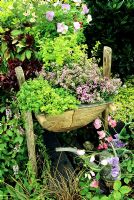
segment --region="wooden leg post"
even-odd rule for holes
[[[22,113],[23,120],[25,124],[25,129],[27,144],[29,160],[32,166],[33,172],[34,170],[35,175],[37,175],[37,164],[36,160],[35,145],[35,140],[33,127],[33,123],[32,116],[31,112],[22,112],[21,115]],[[21,86],[25,81],[25,79],[23,71],[21,67],[19,66],[20,67],[16,67],[15,70],[17,78],[19,85],[20,89],[21,87]]]
[[[105,46],[103,50],[103,76],[106,77],[110,78],[111,70],[112,54],[112,49],[109,47]],[[104,122],[104,126],[107,131],[108,127],[108,122],[109,108],[109,104],[107,107],[102,114],[102,115]]]

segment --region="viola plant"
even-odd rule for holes
[[[68,151],[76,154],[78,157],[83,163],[83,172],[80,178],[79,184],[81,189],[80,193],[83,198],[88,199],[116,199],[116,194],[118,199],[123,199],[131,190],[131,182],[133,179],[133,166],[132,162],[133,158],[132,153],[127,147],[127,143],[124,143],[120,138],[120,133],[116,133],[113,135],[103,129],[103,123],[99,117],[92,123],[95,128],[98,136],[99,144],[96,150],[95,149],[91,150],[80,150],[76,148],[69,147],[57,148],[56,151]],[[110,116],[109,115],[108,120],[109,126],[116,131],[117,121]],[[109,196],[103,194],[107,193],[104,189],[104,183],[107,191],[109,184],[111,188]],[[126,184],[130,183],[130,186],[124,185],[124,182],[121,180],[124,180]],[[130,173],[127,173],[129,169]],[[117,185],[119,185],[118,190]],[[124,192],[122,191],[124,187]]]

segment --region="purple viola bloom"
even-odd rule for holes
[[[66,11],[70,10],[70,5],[68,4],[62,4],[62,9]]]
[[[53,11],[47,11],[46,14],[46,18],[48,21],[52,21],[54,17],[54,15],[55,15]]]
[[[113,158],[108,158],[107,160],[110,165],[112,166],[111,173],[112,177],[116,180],[118,177],[120,173],[119,159],[118,157],[111,157]]]
[[[125,146],[126,144],[122,142],[119,138],[119,134],[116,134],[114,135],[115,139],[114,138],[112,142],[113,144],[116,148],[121,148]]]
[[[120,170],[119,168],[115,167],[113,168],[112,169],[111,174],[113,178],[117,178],[119,174]]]

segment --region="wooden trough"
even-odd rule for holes
[[[78,109],[74,110],[67,111],[59,115],[53,116],[49,116],[44,114],[36,115],[36,117],[38,121],[43,128],[53,132],[64,132],[74,130],[78,128],[82,127],[86,125],[94,120],[105,110],[109,103],[103,103],[99,104],[85,105],[84,104],[79,106]]]

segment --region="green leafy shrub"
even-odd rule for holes
[[[86,0],[92,16],[92,21],[88,28],[86,32],[86,36],[89,49],[89,50],[94,46],[95,42],[99,40],[101,43],[100,50],[98,54],[98,57],[102,58],[102,49],[104,45],[109,46],[112,48],[113,52],[112,61],[113,59],[112,66],[112,72],[114,73],[118,73],[123,77],[125,78],[127,74],[133,74],[134,68],[134,43],[133,39],[134,19],[133,15],[134,9],[134,1],[132,0],[127,0],[123,1],[119,0],[108,0],[110,1],[102,0],[89,0],[91,1]]]
[[[26,110],[33,111],[37,113],[40,112],[44,112],[44,113],[53,115],[55,114],[59,114],[67,110],[72,109],[76,109],[79,102],[77,99],[66,90],[62,88],[52,88],[47,81],[42,78],[37,78],[39,79],[29,80],[22,85],[21,90],[17,93],[18,101],[19,105],[22,110]]]
[[[122,88],[120,88],[118,95],[115,96],[114,101],[117,109],[115,113],[114,112],[114,117],[119,120],[123,120],[121,121],[128,123],[128,122],[132,122],[134,119],[134,108],[133,110],[134,106],[134,77],[132,76],[126,83]]]
[[[8,102],[8,105],[6,106],[2,104],[0,104],[0,164],[0,196],[5,190],[6,192],[6,189],[4,185],[5,182],[12,183],[11,176],[17,178],[21,175],[23,170],[25,170],[25,167],[28,160],[25,137],[21,119],[20,114],[18,110],[15,105]]]

